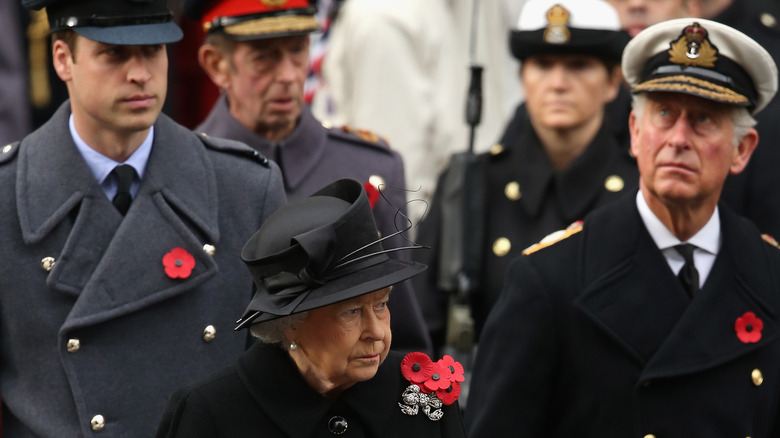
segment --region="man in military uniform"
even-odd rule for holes
[[[363,182],[374,199],[373,205],[378,228],[383,236],[391,236],[408,226],[404,218],[406,199],[404,172],[401,157],[371,132],[347,129],[328,129],[315,119],[303,102],[303,88],[308,70],[309,33],[317,29],[314,7],[306,0],[190,0],[184,6],[186,14],[201,21],[207,34],[199,53],[199,62],[212,80],[223,92],[208,116],[195,130],[213,136],[224,137],[244,142],[275,161],[281,167],[288,199],[293,200],[308,196],[321,187],[340,178],[350,178]],[[392,299],[394,348],[405,350],[430,350],[430,343],[419,307],[407,281],[396,286]],[[397,247],[408,245],[401,234],[390,238]]]
[[[86,436],[99,432],[114,437],[152,437],[170,393],[228,365],[247,348],[248,338],[233,333],[233,322],[252,295],[252,280],[238,258],[242,245],[268,216],[285,201],[279,168],[242,143],[202,138],[160,113],[166,96],[168,58],[165,44],[180,40],[182,33],[173,22],[165,0],[23,0],[27,8],[47,8],[52,34],[53,64],[70,97],[46,124],[19,142],[0,148],[0,239],[3,249],[0,277],[0,390],[3,404],[3,432],[4,438]]]
[[[780,344],[778,340],[778,314],[780,303],[780,246],[719,200],[726,176],[744,171],[758,142],[752,115],[764,109],[777,91],[778,71],[769,53],[753,40],[730,27],[709,20],[684,18],[659,23],[638,34],[627,46],[623,58],[623,72],[636,98],[630,118],[631,145],[640,173],[638,191],[591,213],[580,227],[561,234],[557,242],[545,242],[530,249],[509,266],[504,291],[486,325],[475,366],[467,418],[470,437],[520,436],[571,437],[680,437],[703,436],[780,437]]]
[[[439,180],[431,211],[420,227],[420,242],[434,249],[423,254],[418,260],[429,265],[429,270],[414,280],[437,348],[443,344],[447,300],[460,284],[449,271],[453,254],[463,252],[464,263],[476,268],[472,274],[475,283],[468,299],[478,336],[490,310],[499,296],[509,260],[546,235],[581,219],[594,208],[617,199],[622,193],[637,184],[636,163],[616,145],[605,120],[605,104],[615,97],[621,80],[619,62],[628,37],[621,29],[617,14],[612,7],[601,1],[571,0],[567,1],[531,0],[524,7],[516,30],[512,31],[511,50],[522,63],[520,75],[527,99],[519,105],[499,144],[477,158],[477,164],[465,183],[452,164]],[[471,192],[467,201],[468,213],[448,211],[450,194],[461,187]],[[455,240],[451,221],[462,221],[467,239],[463,249],[450,247]]]

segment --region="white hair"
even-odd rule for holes
[[[284,330],[298,327],[308,316],[308,312],[300,313],[251,325],[250,330],[251,335],[258,339],[262,343],[281,346],[286,340]]]
[[[731,112],[732,116],[733,130],[732,144],[735,148],[756,124],[756,121],[745,107],[733,106]],[[637,123],[642,119],[642,118],[647,101],[647,97],[645,93],[640,93],[632,95],[632,107],[634,111]]]

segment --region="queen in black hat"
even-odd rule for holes
[[[425,265],[389,258],[387,252],[418,247],[384,248],[376,228],[364,186],[353,180],[339,180],[309,197],[290,203],[276,211],[247,243],[240,254],[253,276],[257,290],[235,330],[246,328],[260,341],[248,350],[234,366],[200,384],[177,393],[170,402],[157,435],[162,437],[261,436],[265,437],[362,436],[413,436],[456,437],[465,436],[457,403],[464,368],[447,355],[436,363],[423,353],[399,354],[391,351],[390,314],[387,305],[393,285],[424,271]]]

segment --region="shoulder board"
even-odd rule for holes
[[[345,125],[339,128],[325,126],[328,130],[328,134],[333,137],[343,140],[346,140],[352,143],[371,146],[385,150],[390,148],[389,144],[386,138],[380,136],[372,131],[360,129],[355,129]]]
[[[265,167],[269,167],[269,160],[264,156],[244,143],[227,139],[215,137],[211,137],[205,133],[198,133],[198,137],[208,149],[229,153],[254,160],[258,162]]]
[[[15,157],[19,148],[20,142],[16,140],[16,142],[5,145],[0,148],[0,164],[5,164],[3,163],[9,162]]]
[[[525,249],[522,253],[524,255],[528,255],[550,246],[582,231],[583,227],[583,221],[576,221],[564,230],[559,230],[548,235],[539,242]]]
[[[778,244],[777,240],[770,235],[768,234],[762,234],[761,236],[764,241],[773,246],[776,248],[780,249],[780,244]]]

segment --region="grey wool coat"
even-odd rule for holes
[[[401,156],[375,135],[368,133],[362,138],[349,128],[327,128],[313,116],[308,108],[304,106],[296,128],[288,137],[279,142],[273,142],[255,133],[244,126],[230,114],[227,98],[223,95],[219,98],[203,123],[197,127],[195,131],[244,142],[279,165],[283,175],[286,195],[290,201],[309,196],[324,186],[342,178],[352,178],[364,184],[375,179],[384,182],[383,195],[387,199],[378,199],[373,209],[378,231],[384,236],[388,236],[406,225],[397,211],[406,212],[406,184],[404,176],[404,166]],[[400,351],[420,351],[431,352],[431,343],[420,308],[410,281],[405,281],[395,286],[389,303],[392,316],[393,349]],[[385,248],[395,248],[409,246],[409,242],[399,234],[382,243]],[[409,251],[390,252],[390,257],[410,258]]]
[[[156,123],[153,146],[143,180],[127,215],[122,217],[101,190],[72,141],[68,128],[70,107],[67,101],[46,124],[17,144],[0,150],[0,355],[0,394],[3,403],[2,422],[4,438],[39,436],[53,437],[102,436],[138,438],[152,436],[171,392],[231,364],[247,347],[247,335],[232,332],[233,324],[251,298],[252,278],[239,256],[242,245],[256,231],[267,216],[286,201],[278,167],[238,142],[201,138],[162,114]],[[170,278],[165,271],[162,258],[174,248],[182,248],[194,257],[194,268],[187,278]]]

